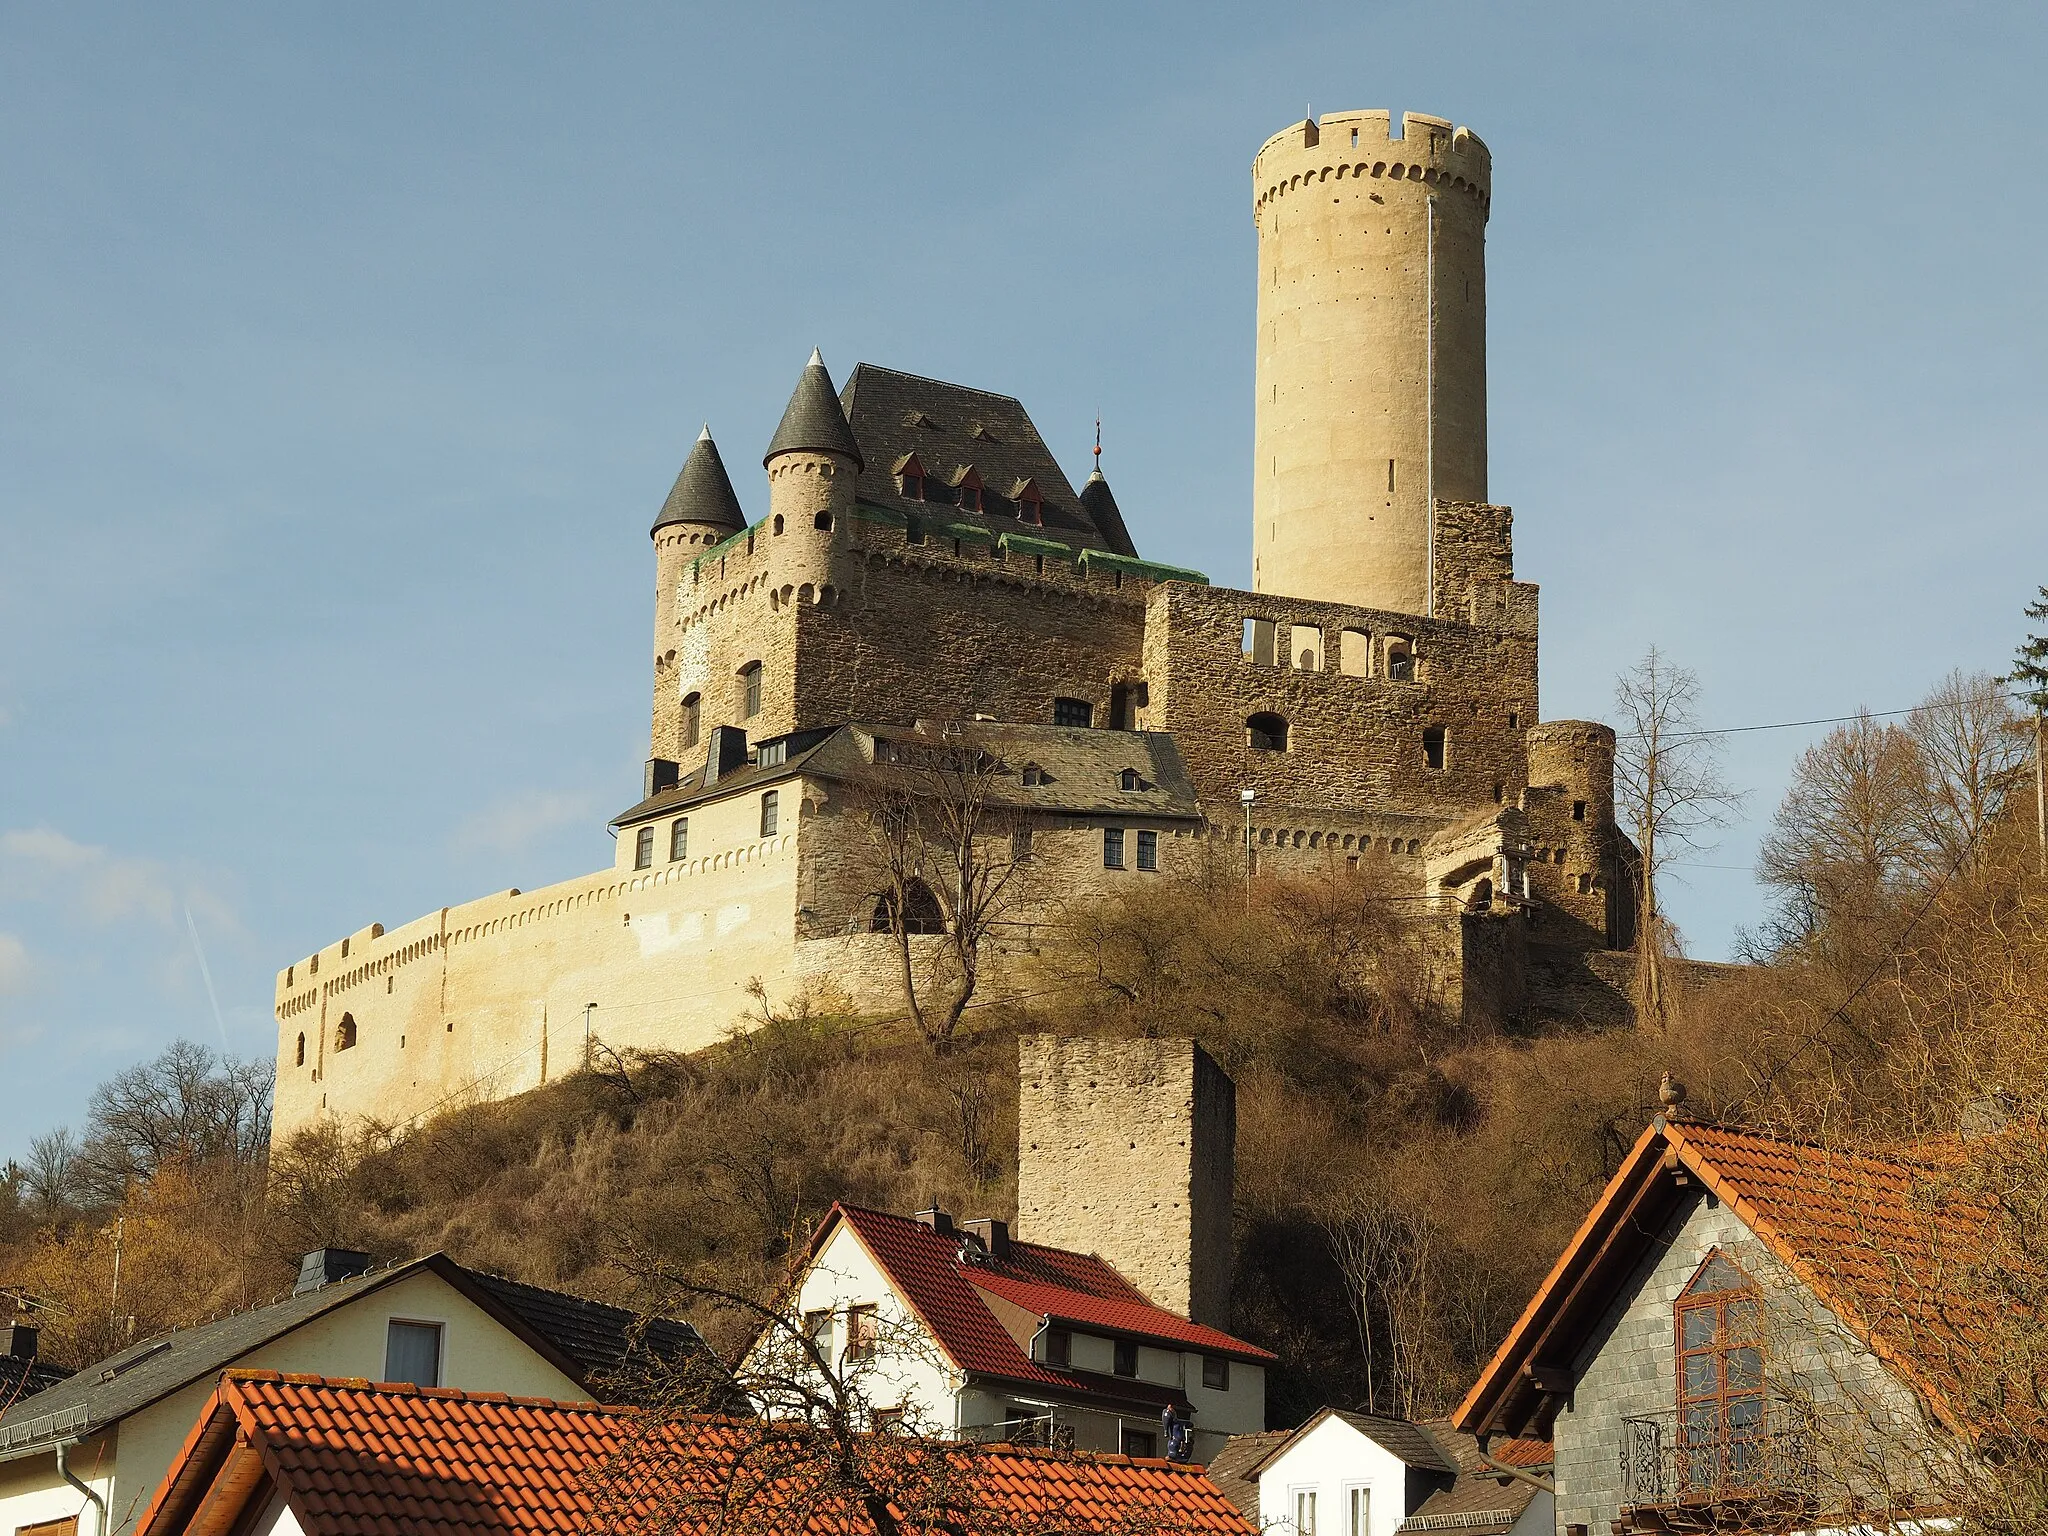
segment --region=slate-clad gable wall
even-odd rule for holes
[[[1703,1192],[1681,1205],[1666,1224],[1657,1242],[1625,1282],[1573,1364],[1574,1390],[1553,1428],[1558,1527],[1576,1523],[1604,1532],[1622,1508],[1623,1419],[1634,1416],[1671,1416],[1676,1408],[1675,1300],[1711,1252],[1720,1247],[1757,1280],[1766,1297],[1767,1381],[1791,1384],[1796,1399],[1825,1402],[1859,1394],[1910,1424],[1918,1419],[1910,1396],[1885,1373],[1881,1365],[1776,1262],[1731,1208]]]

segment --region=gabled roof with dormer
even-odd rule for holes
[[[973,468],[984,490],[981,513],[948,507],[947,517],[1001,531],[1018,527],[1018,490],[1032,483],[1042,502],[1043,524],[1022,524],[1068,546],[1135,556],[1118,514],[1113,532],[1099,525],[1054,458],[1022,404],[1012,397],[863,363],[856,365],[840,397],[868,467],[856,481],[859,500],[914,516],[927,504],[903,498],[894,465],[914,453],[932,482],[958,487],[964,470]]]

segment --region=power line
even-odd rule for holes
[[[1852,715],[1659,733],[1659,739],[1666,742],[1756,732],[1809,727],[1853,722],[1866,719],[1889,719],[1913,714],[1928,706],[1920,705],[1889,711],[1859,711]],[[1617,734],[1617,740],[1645,740],[1649,733],[1631,732]],[[2002,692],[1994,696],[2007,700],[2018,700],[2022,695]]]

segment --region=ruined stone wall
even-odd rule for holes
[[[1618,864],[1620,841],[1614,823],[1614,732],[1608,726],[1586,721],[1546,721],[1532,728],[1528,735],[1530,786],[1522,801],[1529,821],[1532,854],[1529,869],[1531,891],[1541,900],[1535,937],[1541,943],[1620,947],[1628,941],[1626,880]],[[1616,892],[1622,893],[1620,922],[1614,910]]]
[[[1171,731],[1206,804],[1236,806],[1241,788],[1252,788],[1267,818],[1283,807],[1449,817],[1515,799],[1526,780],[1524,731],[1537,712],[1536,635],[1299,599],[1173,583],[1155,589],[1149,598],[1144,658],[1152,728]],[[1246,723],[1255,714],[1274,714],[1288,723],[1285,751],[1253,750]],[[1272,664],[1246,653],[1243,635],[1248,618],[1274,622],[1280,641]],[[1316,666],[1303,667],[1293,642],[1298,628],[1320,636]],[[1425,755],[1425,730],[1445,731],[1444,767],[1431,769]],[[1390,646],[1413,652],[1413,678],[1403,681],[1388,660]]]
[[[1161,1307],[1214,1326],[1228,1327],[1234,1183],[1235,1103],[1233,1083],[1191,1039],[1069,1039],[1031,1035],[1020,1039],[1018,1238],[1102,1256]]]

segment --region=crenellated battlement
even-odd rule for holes
[[[1268,140],[1254,159],[1255,219],[1270,203],[1308,186],[1340,179],[1424,183],[1431,191],[1469,196],[1483,217],[1491,205],[1491,154],[1478,136],[1441,118],[1418,113],[1404,113],[1402,136],[1392,135],[1390,112],[1379,110],[1330,114],[1318,121],[1304,120]]]

